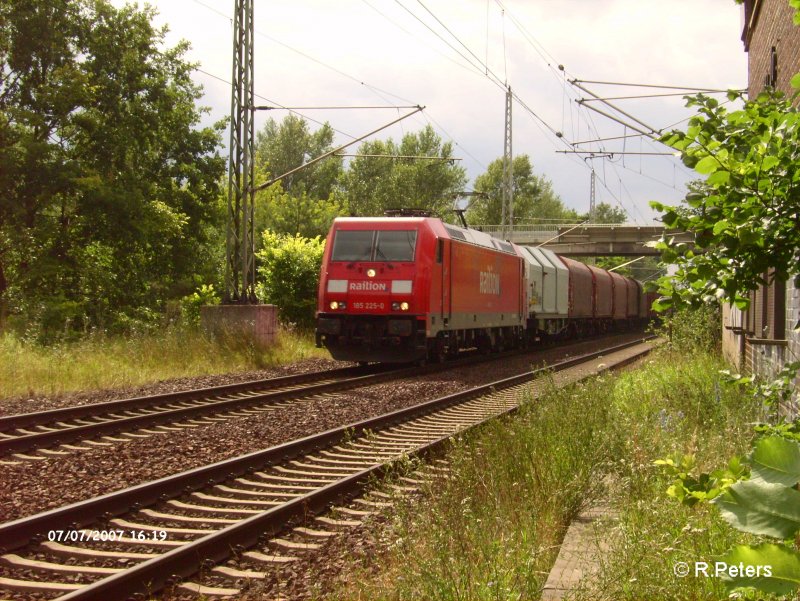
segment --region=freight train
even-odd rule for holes
[[[316,344],[327,348],[334,359],[361,362],[409,362],[440,361],[473,347],[488,352],[525,346],[544,339],[571,338],[631,328],[649,319],[653,297],[635,280],[558,255],[547,249],[513,244],[477,230],[455,226],[430,217],[406,216],[379,218],[337,218],[330,229],[324,253],[318,294]]]

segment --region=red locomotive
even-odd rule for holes
[[[545,336],[574,335],[605,331],[620,323],[628,325],[648,314],[639,282],[568,259],[541,248],[522,247],[498,239],[479,231],[455,226],[430,217],[391,217],[383,218],[336,218],[328,235],[320,279],[317,318],[317,345],[326,347],[335,359],[363,362],[403,362],[442,359],[474,346],[485,351],[516,347]]]

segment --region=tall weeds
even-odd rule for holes
[[[686,556],[686,548],[705,558],[712,549],[726,550],[729,529],[707,509],[689,513],[663,494],[669,483],[653,464],[653,460],[674,452],[694,453],[703,467],[744,448],[756,410],[751,400],[720,384],[718,370],[724,366],[712,356],[699,351],[691,354],[669,350],[654,355],[643,367],[614,376],[608,375],[562,390],[552,389],[540,399],[523,399],[523,409],[513,418],[496,421],[462,438],[449,453],[451,477],[430,487],[421,501],[417,499],[398,512],[387,536],[392,542],[379,560],[364,568],[365,573],[334,594],[334,598],[459,600],[464,599],[538,599],[567,525],[586,503],[601,497],[616,508],[622,517],[614,532],[613,552],[587,598],[671,599],[670,590],[680,591],[688,598],[706,598],[718,593],[716,582],[685,581],[676,583],[668,560]]]
[[[135,386],[164,379],[258,369],[315,356],[325,356],[314,345],[310,336],[282,330],[274,346],[263,350],[236,339],[212,339],[195,329],[175,326],[162,331],[122,336],[97,335],[75,342],[46,346],[24,340],[12,334],[0,335],[0,397],[22,395],[59,394],[72,391]]]

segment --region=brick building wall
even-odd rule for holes
[[[790,282],[786,282],[784,295],[774,284],[770,290],[761,289],[753,294],[751,307],[747,313],[737,318],[734,310],[728,307],[724,312],[723,354],[740,369],[771,379],[786,362],[800,360],[800,334],[794,330],[800,321],[800,290]],[[792,91],[790,80],[800,69],[800,28],[793,25],[794,11],[785,0],[744,0],[744,27],[742,35],[745,50],[748,54],[748,94],[752,99],[766,87],[772,87],[790,95]],[[797,391],[800,387],[800,378],[796,381],[794,401],[783,410],[790,415],[798,415],[800,407]]]
[[[796,287],[791,282],[787,284],[786,303],[786,329],[788,344],[785,359],[789,361],[796,361],[800,360],[800,331],[796,331],[800,323],[800,287]],[[795,416],[800,415],[800,375],[795,381],[795,391],[792,406],[787,409],[789,413]]]
[[[789,5],[787,0],[750,0],[745,3],[745,26],[742,37],[748,56],[748,95],[752,98],[768,86],[787,92],[791,91],[790,80],[792,76],[800,71],[800,28],[793,26],[793,10]]]

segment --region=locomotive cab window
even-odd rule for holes
[[[332,256],[332,261],[370,261],[372,254],[374,231],[354,230],[340,230],[336,232]]]
[[[413,230],[338,230],[335,235],[332,256],[332,261],[406,262],[414,261],[417,232]]]
[[[402,261],[409,262],[414,260],[414,255],[417,231],[407,230],[405,231],[378,231],[374,259],[376,261]]]

